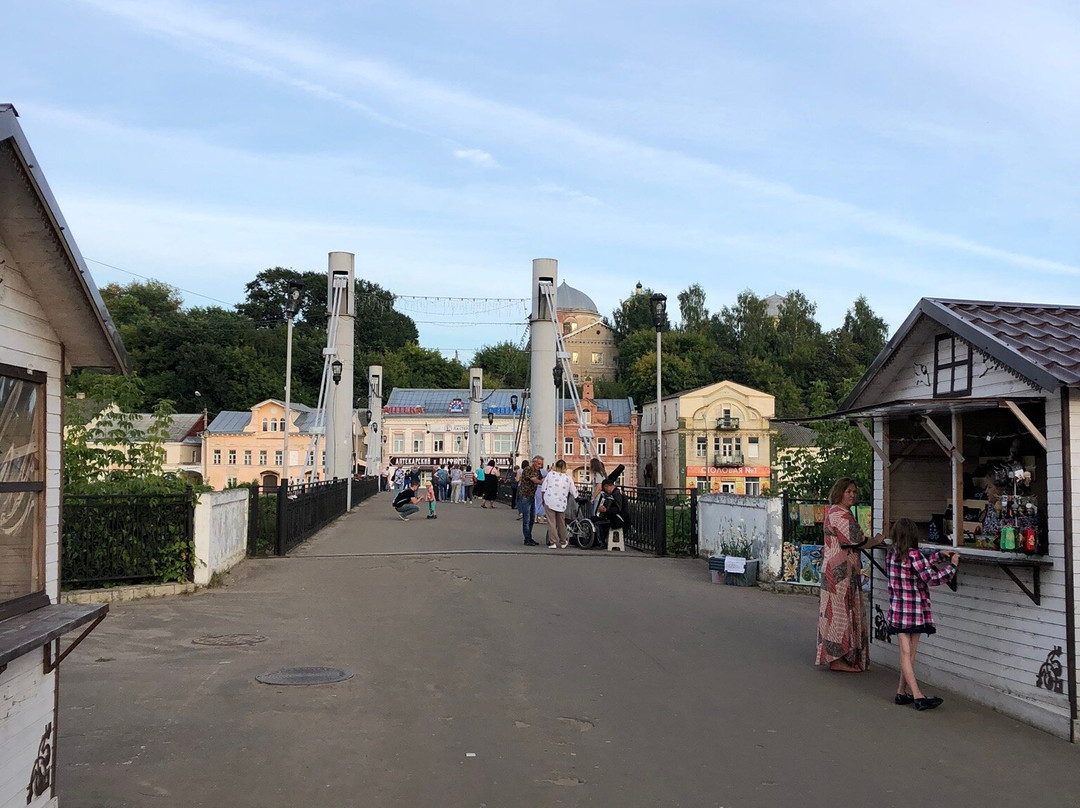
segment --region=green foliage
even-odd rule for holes
[[[505,341],[480,348],[473,356],[473,366],[484,369],[484,385],[486,389],[507,388],[522,388],[528,386],[530,363],[528,351],[509,341]]]
[[[728,518],[718,529],[719,546],[718,555],[750,559],[754,558],[754,544],[762,538],[755,529],[748,531],[745,525],[745,520],[741,519],[736,523],[733,518]]]
[[[845,476],[853,478],[862,492],[872,491],[873,456],[871,448],[857,428],[840,422],[826,422],[817,426],[817,451],[794,450],[785,452],[781,450],[786,448],[780,435],[775,436],[773,446],[776,456],[773,465],[773,481],[777,492],[784,491],[790,496],[801,499],[826,499],[835,480]]]
[[[638,294],[634,294],[623,301],[613,314],[614,329],[616,333],[616,342],[621,352],[623,338],[642,330],[655,331],[650,303],[650,298],[653,293],[653,289],[645,288]]]

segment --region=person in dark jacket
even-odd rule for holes
[[[410,515],[418,512],[419,508],[418,504],[420,500],[417,495],[418,481],[410,480],[408,484],[402,491],[398,493],[393,502],[393,506],[399,517],[403,521],[408,521]]]
[[[597,509],[597,519],[598,535],[601,541],[606,544],[609,531],[613,527],[623,528],[627,523],[628,514],[625,496],[610,476],[602,481],[602,490]]]

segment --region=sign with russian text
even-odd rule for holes
[[[719,476],[742,477],[770,477],[770,467],[747,467],[743,466],[735,467],[693,466],[686,466],[686,476]]]

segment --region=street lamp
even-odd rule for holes
[[[343,365],[340,359],[335,359],[331,364],[332,379],[337,386],[340,382],[342,377]]]
[[[480,428],[479,424],[475,424],[474,423],[473,428],[474,435],[478,434]]]
[[[489,426],[493,425],[494,417],[493,413],[489,411],[487,418]]]
[[[286,301],[284,310],[287,322],[287,347],[285,393],[285,429],[283,446],[282,482],[286,481],[288,477],[289,463],[289,433],[291,421],[291,382],[293,321],[300,308],[304,286],[301,280],[289,280],[287,287]]]
[[[510,398],[510,404],[512,413],[516,414],[518,406],[518,397],[516,394],[512,394]]]
[[[666,295],[655,293],[650,297],[650,302],[656,334],[656,364],[657,407],[656,414],[657,454],[657,484],[662,490],[663,486],[662,464],[662,396],[661,373],[661,333],[666,323]]]

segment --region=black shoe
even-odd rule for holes
[[[897,705],[910,705],[914,703],[914,699],[912,695],[906,694],[897,693],[895,696],[894,703]]]
[[[531,540],[525,540],[524,543],[525,546],[538,546],[538,542],[535,541],[530,539]]]
[[[939,697],[927,697],[919,699],[914,699],[913,702],[916,709],[920,711],[933,709],[939,706],[943,703],[943,699]]]

